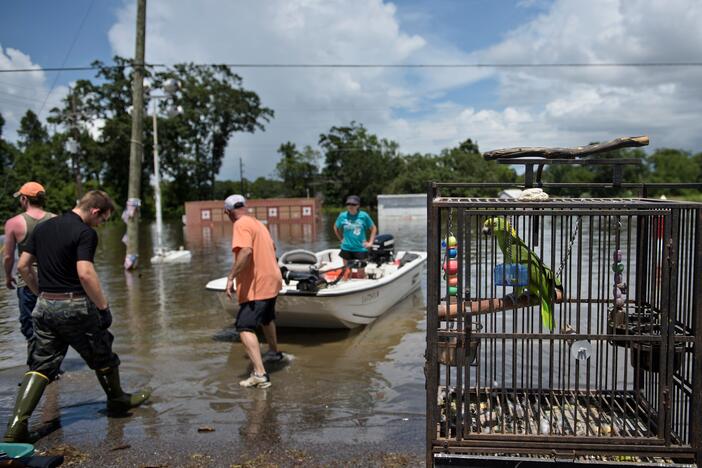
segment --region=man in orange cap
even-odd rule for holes
[[[5,274],[5,281],[7,289],[17,289],[17,293],[20,311],[20,318],[21,331],[27,340],[31,339],[33,335],[33,325],[31,315],[37,301],[37,296],[33,294],[19,274],[15,280],[13,273],[15,262],[15,246],[19,257],[22,253],[25,245],[36,226],[40,223],[56,215],[43,210],[45,202],[45,190],[42,185],[33,181],[25,183],[13,196],[19,199],[20,205],[24,212],[7,220],[5,224],[5,244],[3,258],[3,263]]]

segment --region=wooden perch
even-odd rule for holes
[[[645,146],[649,144],[649,138],[646,136],[638,136],[636,137],[623,137],[607,142],[571,148],[522,147],[492,150],[483,154],[485,160],[520,158],[521,157],[543,157],[547,159],[566,158],[572,159],[612,150],[623,148]]]
[[[470,301],[471,311],[473,315],[493,313],[511,309],[540,305],[541,301],[539,297],[535,295],[529,296],[523,295],[518,298],[515,305],[510,299],[504,298],[495,298]],[[440,319],[449,318],[455,318],[457,310],[456,299],[452,296],[447,316],[446,301],[441,301],[438,307],[438,315]],[[556,289],[556,298],[555,303],[561,303],[563,300],[563,294],[560,289]]]

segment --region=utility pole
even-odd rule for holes
[[[246,197],[244,190],[244,182],[243,163],[242,158],[239,158],[240,174],[240,192],[242,196]]]
[[[124,266],[128,271],[137,267],[139,248],[139,210],[141,203],[140,195],[143,152],[143,122],[144,102],[143,89],[145,49],[146,0],[138,0],[137,7],[137,18],[135,55],[133,63],[133,75],[132,90],[133,94],[131,143],[130,150],[128,198],[127,203],[127,248]]]

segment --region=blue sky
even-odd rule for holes
[[[147,61],[172,64],[180,61],[242,63],[552,63],[702,61],[702,2],[695,0],[460,0],[384,2],[380,0],[269,0],[262,2],[239,0],[149,0],[147,14]],[[259,93],[263,103],[277,111],[265,132],[233,136],[219,178],[238,178],[238,159],[243,158],[247,178],[273,174],[279,145],[289,140],[300,146],[316,144],[319,135],[333,126],[359,121],[377,135],[397,141],[402,152],[436,153],[471,137],[484,150],[520,145],[552,146],[579,145],[632,134],[649,134],[653,147],[673,147],[695,152],[702,151],[700,68],[673,68],[557,69],[380,69],[234,70],[244,78],[244,86]],[[83,66],[97,59],[109,62],[114,54],[133,55],[135,1],[111,0],[35,1],[0,3],[0,68]],[[93,77],[92,72],[35,73],[27,74],[0,74],[0,110],[7,121],[5,135],[12,139],[17,123],[27,108],[46,111],[61,100],[73,79]]]

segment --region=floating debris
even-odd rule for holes
[[[131,447],[131,444],[125,443],[126,444],[121,444],[111,448],[110,450],[113,451],[115,451],[127,449]]]

